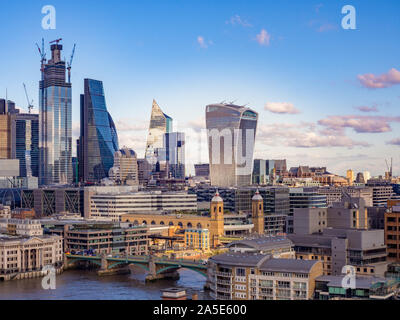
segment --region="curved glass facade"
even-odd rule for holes
[[[118,136],[114,122],[111,116],[107,110],[103,86],[101,81],[89,79],[85,79],[85,94],[81,96],[81,138],[80,145],[82,149],[80,163],[83,167],[83,180],[86,182],[97,182],[104,178],[108,177],[108,173],[114,162],[114,153],[119,150]]]
[[[250,109],[244,107],[228,104],[214,104],[206,107],[206,123],[208,134],[208,140],[210,164],[210,176],[211,184],[215,186],[225,187],[250,185],[253,165],[253,159],[254,147],[258,118],[258,114]]]

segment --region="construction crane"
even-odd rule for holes
[[[42,38],[42,45],[41,49],[37,42],[36,45],[38,49],[41,59],[41,67],[42,79],[43,81],[44,71],[44,65],[46,61],[46,55],[44,45],[44,38]]]
[[[54,43],[59,44],[60,41],[62,41],[62,38],[49,42],[50,44]]]
[[[71,60],[67,63],[68,77],[68,81],[70,84],[71,80],[71,70],[73,59],[75,54],[76,44],[74,44],[74,45],[70,59]]]
[[[30,103],[29,99],[25,83],[23,83],[25,93],[28,104],[29,115],[30,113],[31,115],[31,110],[34,108],[33,103],[33,99]]]
[[[386,165],[388,170],[387,173],[387,177],[388,179],[392,179],[393,175],[393,158],[391,158],[391,160],[390,167],[387,160],[385,158]]]

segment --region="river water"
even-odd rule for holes
[[[188,298],[194,293],[198,293],[199,300],[210,299],[208,292],[204,292],[203,287],[205,283],[205,278],[199,274],[193,271],[183,269],[179,271],[180,275],[180,279],[176,281],[168,280],[162,280],[152,283],[145,283],[145,275],[139,271],[135,271],[130,274],[99,277],[95,271],[77,270],[69,270],[56,277],[56,290],[44,290],[41,284],[42,278],[29,279],[0,282],[0,300],[161,300],[161,291],[159,290],[174,287],[182,287],[187,289]]]

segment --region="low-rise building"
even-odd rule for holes
[[[185,243],[185,244],[187,248],[197,249],[207,251],[205,250],[210,250],[210,233],[208,229],[186,229],[184,233]]]
[[[224,254],[212,257],[208,261],[208,281],[211,291],[211,296],[217,300],[305,300],[312,299],[314,295],[315,283],[315,279],[323,274],[322,263],[318,261],[310,261],[291,259],[277,259],[271,258],[267,255],[255,254],[231,253]]]
[[[275,258],[295,258],[295,254],[293,242],[289,239],[285,237],[259,236],[253,236],[255,237],[250,237],[243,240],[237,241],[232,242],[226,245],[230,251],[234,252],[259,254],[268,255]]]
[[[347,286],[343,286],[343,282],[346,282],[346,275],[328,276],[324,275],[317,278],[316,280],[315,299],[320,300],[332,300],[359,299],[366,300],[364,299],[377,300],[386,300],[392,298],[397,290],[399,285],[398,280],[384,278],[371,276],[366,277],[364,276],[356,276],[353,282]]]
[[[31,275],[35,275],[35,272],[42,272],[45,266],[52,266],[59,269],[63,264],[62,238],[58,236],[35,236],[31,237],[2,235],[0,233],[0,279],[9,280],[17,277],[21,274],[31,273]]]

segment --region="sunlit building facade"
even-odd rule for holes
[[[82,175],[81,180],[88,182],[98,182],[104,178],[108,177],[109,171],[113,166],[114,162],[114,155],[119,149],[118,137],[115,125],[111,116],[107,110],[103,86],[101,81],[89,79],[84,79],[84,95],[81,95],[81,133],[79,145],[81,149],[79,153],[80,157],[79,162],[80,169],[79,171]]]
[[[149,129],[149,133],[147,141],[145,158],[152,165],[156,165],[158,156],[158,151],[164,147],[164,134],[172,132],[173,119],[164,113],[163,112],[155,100],[153,100],[152,110]]]
[[[43,76],[39,86],[39,103],[40,107],[39,122],[39,134],[40,138],[39,143],[39,183],[42,185],[67,184],[72,183],[72,110],[71,83],[66,82],[66,62],[61,60],[61,53],[63,46],[58,43],[51,45],[52,58],[43,67]]]
[[[248,108],[231,104],[214,104],[206,107],[206,123],[208,134],[208,139],[210,171],[210,178],[212,186],[229,187],[250,185],[252,176],[254,147],[258,120],[258,113]]]
[[[39,177],[39,114],[16,114],[11,116],[11,129],[12,135],[11,139],[12,145],[12,159],[19,159],[20,171],[20,177]]]

